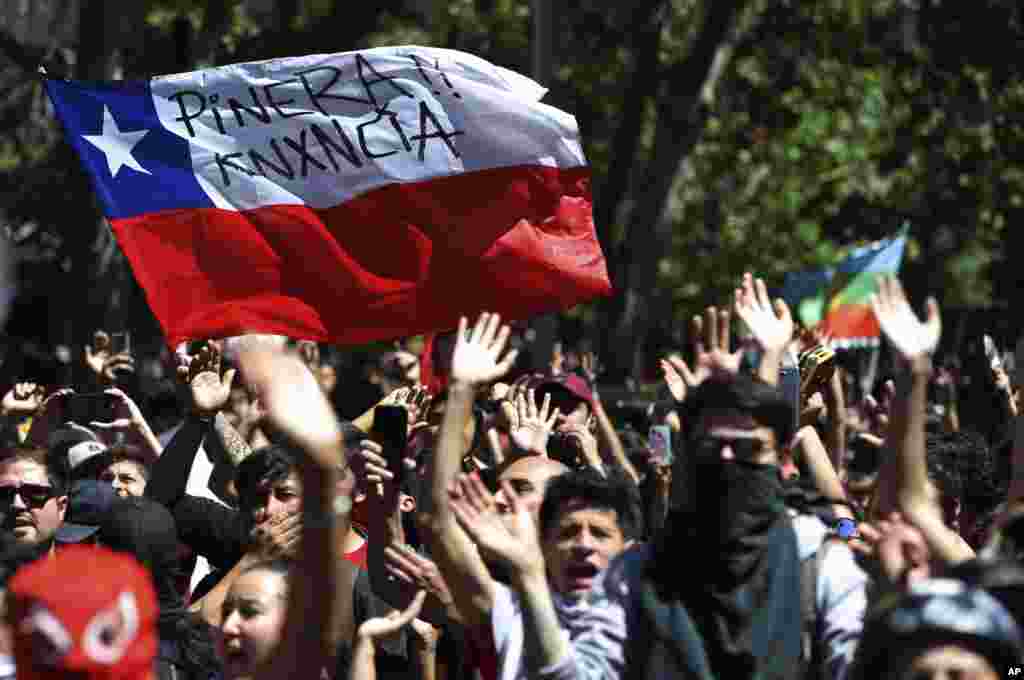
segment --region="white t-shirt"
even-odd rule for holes
[[[844,680],[861,637],[867,604],[867,592],[868,576],[856,562],[853,552],[844,542],[832,541],[820,565],[816,587],[816,608],[819,613],[816,638],[825,648],[823,663],[825,676],[831,680]],[[829,530],[819,518],[809,515],[797,515],[791,519],[796,534],[800,559],[805,560],[818,551],[829,534]]]

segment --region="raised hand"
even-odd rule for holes
[[[773,304],[767,293],[767,289],[762,278],[755,279],[750,272],[744,274],[741,288],[737,288],[735,292],[734,310],[736,314],[746,325],[754,338],[763,351],[779,353],[783,352],[792,339],[794,331],[794,323],[788,307],[782,299],[776,299]]]
[[[357,631],[357,637],[367,643],[395,634],[405,626],[409,624],[419,615],[426,597],[426,591],[419,591],[404,611],[392,611],[384,617],[376,617],[368,619],[361,624]]]
[[[336,458],[342,441],[342,433],[334,412],[313,375],[298,357],[258,347],[244,349],[240,355],[240,366],[247,384],[253,388],[266,410],[266,421],[317,459],[318,464],[328,467],[336,467],[339,462]]]
[[[576,449],[579,459],[584,463],[602,473],[604,472],[604,466],[601,458],[597,439],[587,426],[580,424],[573,424],[565,427],[560,431],[572,447]]]
[[[466,317],[461,318],[456,335],[456,343],[452,353],[451,376],[454,381],[473,385],[489,382],[502,376],[510,369],[514,362],[518,351],[514,349],[502,354],[510,333],[509,326],[500,324],[500,315],[484,312],[480,316],[468,336]]]
[[[689,369],[685,361],[678,354],[672,354],[660,361],[664,381],[674,399],[679,402],[684,400],[688,392],[690,385],[696,386],[696,378]]]
[[[671,489],[672,475],[673,465],[657,460],[652,463],[652,466],[656,492],[661,495],[668,496]]]
[[[0,408],[0,415],[6,416],[15,415],[30,415],[36,412],[43,403],[45,395],[45,389],[40,385],[30,382],[22,382],[14,385],[4,396]]]
[[[297,513],[283,513],[271,517],[253,528],[250,533],[249,553],[263,560],[271,560],[279,558],[297,558],[301,543],[302,526],[301,515]]]
[[[547,445],[550,435],[559,415],[558,409],[550,409],[550,394],[545,394],[542,406],[538,409],[535,399],[534,389],[529,389],[525,396],[520,390],[516,396],[514,408],[510,412],[511,417],[509,435],[514,445],[520,450],[529,454],[547,456]]]
[[[592,351],[588,351],[581,354],[580,358],[581,368],[592,389],[593,389],[601,372],[601,367],[598,356]]]
[[[881,404],[870,393],[865,396],[862,403],[862,408],[870,432],[880,437],[884,437],[890,420],[890,413],[895,395],[895,382],[890,379],[883,384],[881,393],[882,399]]]
[[[68,421],[67,398],[74,394],[74,390],[70,388],[61,388],[45,398],[37,411],[27,438],[27,443],[34,446],[45,446],[50,433]]]
[[[368,488],[375,484],[382,493],[381,497],[384,508],[389,512],[393,511],[398,505],[400,488],[399,480],[403,471],[396,471],[390,469],[387,461],[382,454],[384,448],[378,443],[368,438],[362,440],[354,462]],[[416,468],[416,461],[409,458],[402,458],[406,473]]]
[[[135,371],[134,358],[129,354],[124,352],[113,355],[110,335],[102,330],[95,330],[92,344],[84,346],[84,358],[86,364],[101,384],[113,384],[116,380],[119,373],[130,373]]]
[[[495,499],[477,475],[461,475],[454,483],[458,488],[449,490],[452,509],[459,523],[476,544],[485,560],[495,560],[511,568],[518,574],[544,574],[545,565],[534,521],[530,513],[520,502],[515,490],[507,480],[502,482],[502,490],[508,502],[508,513],[505,518],[500,514]]]
[[[385,567],[390,575],[409,585],[414,586],[435,596],[444,606],[452,605],[453,597],[438,567],[431,559],[418,553],[406,544],[393,543],[384,550],[385,560]]]
[[[438,628],[425,621],[415,618],[409,623],[410,627],[414,633],[413,642],[417,649],[432,653],[435,653],[437,645],[440,639],[442,631]]]
[[[114,412],[114,420],[108,423],[93,421],[88,424],[90,428],[97,430],[117,431],[138,430],[146,427],[146,420],[138,406],[122,390],[115,388],[105,390],[105,393],[113,396],[117,400]]]
[[[101,330],[95,330],[92,345],[85,345],[84,350],[85,363],[97,377],[102,377],[104,367],[111,354],[111,343],[109,335],[105,332]]]
[[[391,392],[380,401],[378,405],[394,405],[404,407],[408,413],[408,422],[410,428],[422,419],[429,409],[432,398],[426,387],[421,385],[410,387],[401,387]]]
[[[714,307],[707,307],[703,317],[696,315],[691,319],[691,337],[694,343],[694,365],[693,370],[680,356],[673,354],[661,362],[664,378],[674,398],[678,401],[684,400],[689,393],[715,373],[723,373],[734,374],[738,373],[742,357],[742,350],[729,352],[731,315],[728,310],[718,310]]]
[[[911,309],[899,280],[891,276],[885,276],[880,279],[878,292],[871,297],[871,305],[883,333],[901,358],[908,363],[932,354],[938,345],[941,334],[941,321],[937,302],[932,298],[928,298],[926,319],[922,322]]]
[[[219,345],[215,343],[206,343],[197,355],[192,357],[186,369],[193,409],[201,415],[211,415],[222,409],[230,397],[231,387],[236,373],[235,369],[230,369],[221,376],[221,353]]]
[[[872,524],[862,523],[858,525],[858,538],[849,542],[850,547],[861,556],[865,568],[878,581],[891,588],[905,588],[918,581],[928,578],[931,574],[930,564],[932,556],[926,542],[918,529],[904,520],[900,514],[892,513],[889,518],[880,520]]]

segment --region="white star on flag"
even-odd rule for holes
[[[131,153],[134,148],[150,130],[121,131],[108,108],[105,104],[101,135],[82,135],[84,139],[102,151],[105,155],[112,178],[116,176],[122,166],[126,166],[137,171],[147,174],[153,174],[141,166]]]

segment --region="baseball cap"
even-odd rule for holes
[[[586,403],[593,409],[593,392],[585,379],[576,373],[565,373],[554,376],[549,376],[539,380],[535,388],[539,401],[545,392],[554,392],[560,390],[577,399]],[[554,393],[551,399],[555,399]]]
[[[156,595],[148,573],[135,558],[97,546],[73,545],[58,551],[52,558],[38,560],[18,570],[9,583],[8,598],[18,679],[56,680],[70,675],[98,680],[143,680],[150,677],[158,646],[157,622],[158,610]]]
[[[67,512],[64,521],[57,531],[55,536],[57,543],[80,543],[95,534],[107,517],[116,498],[116,493],[110,484],[94,480],[78,480],[72,486],[69,495]]]
[[[98,441],[94,434],[87,429],[77,426],[68,426],[56,430],[50,438],[48,449],[53,460],[66,461],[67,469],[73,471],[87,461],[107,451],[107,447]]]

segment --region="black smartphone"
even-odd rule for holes
[[[72,394],[68,399],[66,412],[70,420],[80,425],[88,427],[89,423],[96,421],[108,423],[114,420],[116,404],[116,399],[112,394],[98,393]]]
[[[395,479],[399,481],[403,479],[405,473],[404,458],[407,440],[408,424],[408,413],[404,407],[387,405],[377,407],[374,411],[374,418],[371,437],[383,447],[383,455],[387,462],[388,469],[395,475]]]
[[[129,331],[110,333],[110,351],[112,355],[123,354],[131,354],[131,335]]]

